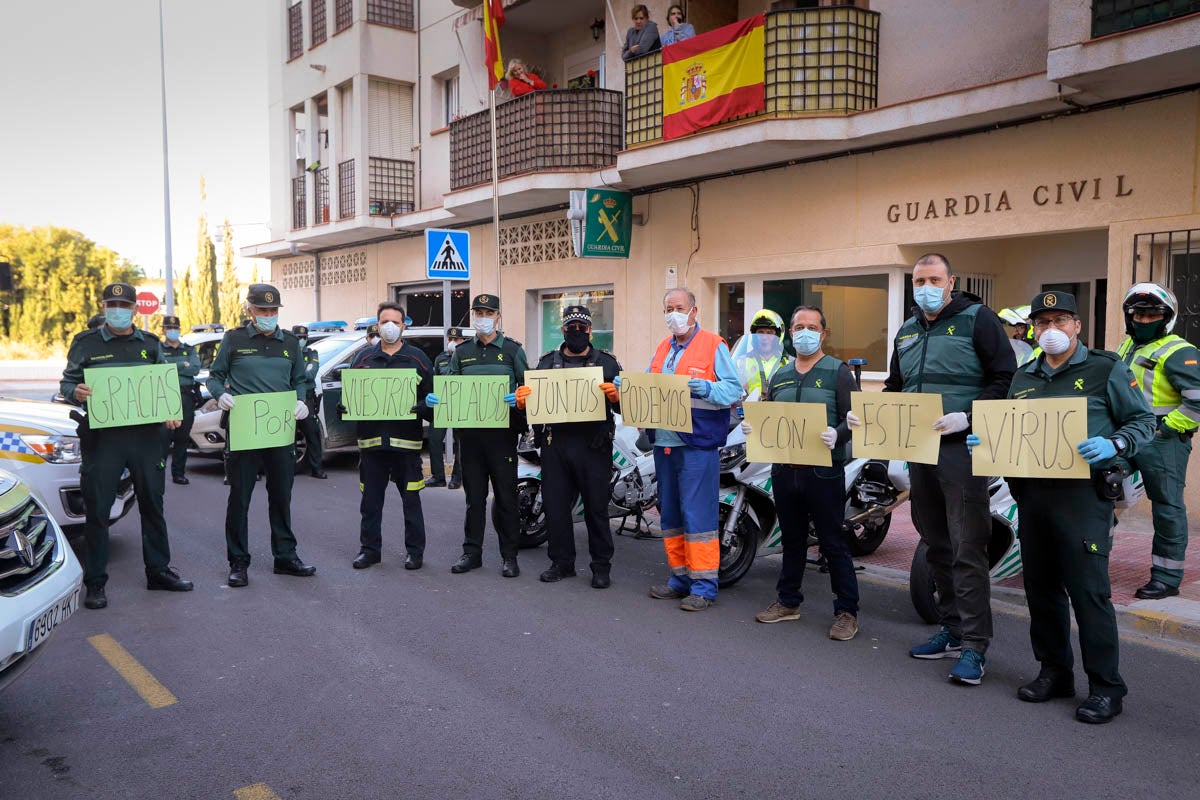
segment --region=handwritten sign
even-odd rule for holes
[[[525,411],[530,424],[547,424],[592,421],[603,421],[607,416],[605,396],[598,386],[603,382],[603,369],[599,367],[583,367],[559,369],[533,370],[525,372],[525,383],[532,391],[526,401]]]
[[[823,466],[832,466],[832,454],[820,439],[820,434],[828,427],[826,407],[819,403],[773,402],[748,402],[743,404],[745,419],[753,429],[747,437],[747,459],[752,462]]]
[[[893,459],[935,465],[938,461],[941,435],[932,426],[942,414],[941,395],[928,393],[872,392],[851,392],[851,411],[864,423],[852,429],[853,454],[855,458]]]
[[[413,409],[417,401],[416,396],[420,379],[416,369],[347,369],[340,372],[343,386],[342,403],[348,411],[341,417],[347,421],[369,420],[409,420],[417,418]]]
[[[84,383],[94,392],[87,400],[89,425],[93,429],[122,427],[182,419],[182,405],[180,397],[178,372],[175,363],[124,367],[94,368],[84,369]]]
[[[235,397],[235,406],[230,410],[229,419],[230,451],[238,451],[280,447],[293,444],[295,440],[295,413],[297,397],[295,392],[280,392],[239,395]]]
[[[687,433],[693,433],[690,391],[687,386],[688,376],[682,375],[630,372],[621,372],[620,395],[623,424],[643,428],[659,429]]]
[[[1022,400],[1004,400],[974,401],[972,408],[972,432],[979,436],[981,444],[972,449],[972,468],[975,475],[1033,478],[1090,478],[1090,467],[1077,450],[1077,445],[1088,438],[1086,397],[1071,397]]]
[[[509,424],[509,407],[503,398],[509,393],[509,375],[477,375],[473,376],[434,376],[434,393],[439,396],[440,403],[434,407],[434,426],[441,428],[506,428]]]

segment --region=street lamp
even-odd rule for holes
[[[173,268],[171,232],[167,117],[166,110],[164,25],[163,20],[162,0],[158,1],[160,36],[160,73],[163,176],[165,247],[165,264],[164,268],[165,282],[165,315],[174,315]]]

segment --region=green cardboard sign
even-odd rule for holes
[[[414,409],[420,377],[415,369],[346,369],[341,372],[342,389],[342,403],[348,411],[341,418],[347,421],[372,420],[409,420],[417,418]]]
[[[440,403],[434,407],[434,426],[441,428],[508,428],[510,407],[502,400],[509,392],[510,378],[506,375],[478,375],[474,376],[434,376],[434,393],[439,397]]]
[[[628,258],[632,231],[632,194],[628,192],[603,189],[587,189],[582,257]]]
[[[89,424],[92,429],[114,428],[182,419],[183,414],[179,388],[178,370],[174,363],[151,365],[84,369],[84,382],[93,392],[87,400]]]
[[[229,437],[231,451],[253,450],[293,445],[295,440],[295,414],[297,399],[296,392],[281,392],[238,395],[235,399],[235,404],[229,414]]]

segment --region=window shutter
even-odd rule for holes
[[[412,128],[412,85],[392,83],[373,79],[369,81],[368,115],[370,127],[369,134],[369,156],[406,160],[412,160],[413,133]]]

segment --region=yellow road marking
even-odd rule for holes
[[[263,783],[258,783],[234,791],[233,793],[237,800],[282,800],[279,796],[273,792],[267,784]]]
[[[125,679],[151,708],[160,708],[178,703],[177,698],[148,671],[121,645],[109,635],[102,634],[89,637],[89,642],[121,677]]]

